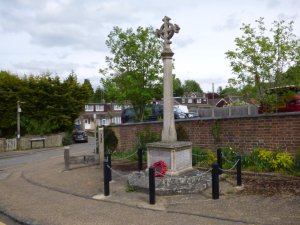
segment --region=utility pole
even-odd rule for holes
[[[97,134],[96,130],[97,128],[96,117],[96,113],[94,113],[94,119],[93,117],[94,121],[94,131],[95,145],[94,153],[98,154],[100,152],[98,151],[97,150],[97,139],[96,132]]]
[[[214,83],[212,83],[212,95],[213,105],[214,103]]]
[[[21,109],[20,104],[22,103],[26,103],[24,102],[20,102],[18,99],[17,104],[17,149],[20,149],[20,114],[22,110]]]
[[[17,149],[20,149],[20,114],[21,110],[20,106],[20,102],[18,99],[17,104]]]

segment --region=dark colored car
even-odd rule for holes
[[[187,115],[188,118],[194,118],[199,117],[199,114],[195,112],[188,112]]]
[[[83,142],[87,143],[88,141],[88,136],[86,132],[82,130],[77,130],[73,132],[73,141],[76,142]]]
[[[158,104],[153,104],[151,105],[147,105],[145,109],[145,121],[155,121],[162,117],[163,113],[163,106]],[[127,108],[122,111],[122,113],[121,117],[122,123],[135,122],[136,122],[137,118],[136,114],[133,108]]]
[[[154,105],[150,105],[146,106],[145,113],[145,121],[156,121],[163,117],[163,105],[159,104],[152,104]],[[122,123],[135,122],[136,122],[136,115],[133,108],[128,108],[124,110],[123,111],[121,117]],[[178,108],[174,108],[174,118],[177,119],[183,119],[188,118],[187,114]]]
[[[177,119],[183,119],[188,118],[186,113],[184,112],[179,108],[175,108],[173,109],[174,113],[174,118]]]

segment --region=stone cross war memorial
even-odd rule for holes
[[[192,169],[192,142],[187,142],[177,141],[177,136],[175,126],[173,107],[173,83],[172,72],[173,62],[172,58],[174,54],[171,49],[170,45],[172,44],[171,39],[175,33],[178,33],[180,29],[178,25],[171,23],[169,17],[165,16],[162,21],[164,21],[160,28],[156,30],[157,37],[163,39],[163,50],[161,54],[163,62],[163,67],[164,71],[163,76],[163,116],[163,127],[162,131],[161,142],[156,142],[147,144],[147,164],[148,168],[158,161],[162,161],[166,163],[167,168],[166,175],[178,175],[184,172],[188,171]]]

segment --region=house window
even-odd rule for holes
[[[202,99],[198,98],[197,101],[197,103],[201,104],[202,103]]]
[[[115,111],[122,110],[122,106],[120,105],[114,105],[114,109]]]
[[[106,119],[102,119],[101,122],[102,125],[108,125],[108,120]]]
[[[114,117],[113,119],[113,123],[116,124],[121,124],[121,117]]]
[[[188,103],[193,103],[193,99],[191,98],[189,98],[188,101]]]
[[[104,105],[96,105],[96,111],[104,111]]]
[[[94,111],[94,105],[85,105],[85,111]]]

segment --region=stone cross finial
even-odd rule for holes
[[[174,33],[178,33],[180,29],[180,27],[176,24],[173,25],[173,24],[169,22],[172,19],[166,16],[165,16],[162,21],[165,23],[160,27],[161,28],[156,30],[156,34],[158,38],[162,38],[164,41],[165,47],[171,44],[172,42],[169,40],[173,37]]]

